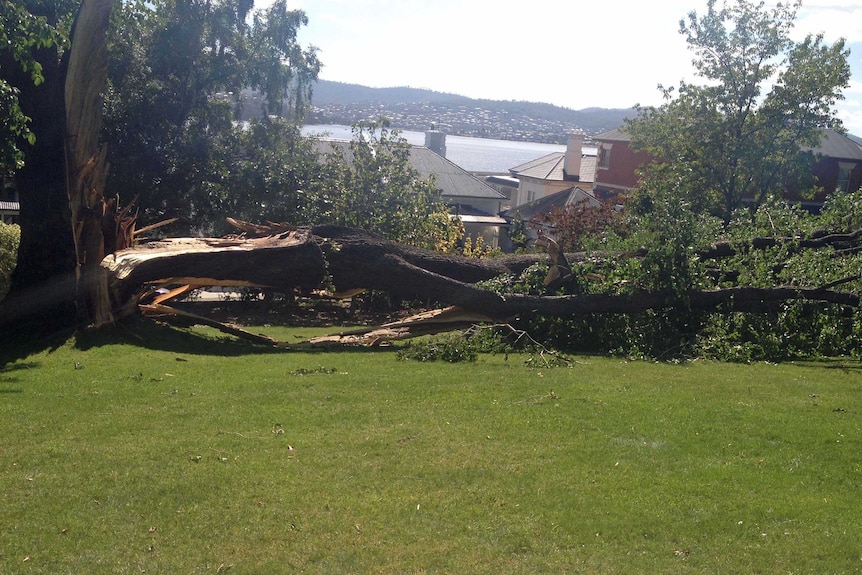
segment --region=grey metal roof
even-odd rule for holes
[[[551,181],[565,181],[564,169],[566,152],[554,152],[510,169],[512,175]],[[591,154],[582,154],[580,168],[579,181],[586,182],[595,182],[597,160],[596,156]]]
[[[560,181],[564,180],[564,174],[563,170],[565,157],[565,152],[554,152],[510,169],[511,173],[517,176],[531,177],[538,179]]]
[[[462,168],[424,146],[411,146],[409,159],[412,167],[416,169],[423,178],[427,178],[433,175],[436,180],[436,185],[441,191],[444,198],[466,198],[500,200],[505,200],[506,196],[491,187]],[[350,147],[350,141],[341,139],[315,138],[315,148],[322,153],[327,153],[339,148],[347,162],[353,162],[353,157]]]
[[[543,197],[528,203],[513,207],[499,214],[505,218],[513,218],[516,214],[520,214],[521,218],[528,220],[538,216],[550,213],[554,209],[584,202],[588,202],[592,206],[599,206],[600,202],[590,193],[576,186]]]
[[[597,156],[593,155],[583,155],[581,159],[579,181],[591,183],[595,181],[597,166]]]
[[[493,183],[498,185],[517,188],[519,185],[519,181],[516,177],[507,176],[491,175],[486,177],[486,182]]]
[[[506,196],[460,167],[426,147],[422,146],[412,146],[410,150],[410,163],[424,178],[435,175],[437,187],[441,189],[444,197],[475,198],[498,200],[505,200]]]
[[[509,223],[506,219],[496,216],[464,215],[462,214],[457,216],[463,223],[474,223],[488,225],[504,225]]]

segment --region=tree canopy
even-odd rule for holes
[[[124,3],[116,13],[111,28],[109,88],[106,100],[105,137],[112,166],[108,183],[109,189],[121,191],[128,201],[136,196],[147,220],[179,216],[186,224],[186,229],[210,231],[226,214],[244,216],[228,210],[243,202],[241,196],[254,190],[244,190],[236,165],[269,152],[253,146],[274,144],[284,155],[279,162],[289,165],[295,161],[297,133],[278,125],[278,116],[289,116],[288,126],[300,123],[320,67],[316,49],[299,45],[298,32],[308,21],[302,10],[289,10],[283,0],[253,13],[253,2],[246,0],[199,2],[187,0]],[[264,102],[255,135],[248,137],[237,122],[243,107],[250,105],[245,96],[251,87]],[[263,178],[271,177],[264,164],[259,166]],[[288,195],[297,192],[295,188],[283,190]]]
[[[332,147],[324,156],[329,168],[325,179],[317,191],[308,222],[325,222],[338,225],[360,228],[406,244],[446,252],[454,251],[464,232],[459,220],[452,218],[432,178],[424,178],[410,163],[410,144],[396,131],[391,130],[387,120],[380,119],[373,122],[361,122],[353,127],[353,138],[348,148]]]
[[[779,194],[787,189],[813,192],[810,149],[817,146],[824,127],[841,128],[834,106],[849,83],[848,51],[843,38],[828,46],[820,33],[795,43],[790,36],[801,1],[782,3],[768,9],[763,1],[754,3],[746,0],[708,0],[705,13],[692,12],[679,25],[693,55],[693,66],[704,84],[681,82],[677,89],[660,87],[667,101],[662,106],[641,108],[639,116],[626,123],[634,146],[647,152],[656,159],[644,172],[642,188],[671,185],[695,210],[707,211],[730,221],[732,212],[746,201],[755,205],[764,201],[769,194]]]
[[[190,230],[195,222],[211,222],[227,196],[239,190],[223,184],[230,179],[233,160],[241,155],[239,126],[234,122],[242,103],[241,88],[257,87],[270,102],[288,100],[295,121],[301,116],[319,67],[315,48],[299,49],[296,31],[307,22],[302,11],[288,11],[284,2],[277,2],[251,20],[252,1],[158,0],[154,2],[121,2],[112,15],[108,48],[110,55],[102,137],[111,167],[105,191],[115,206],[138,199],[144,217],[153,220],[181,214]],[[75,317],[76,268],[82,264],[74,238],[82,237],[77,214],[88,214],[97,208],[90,202],[71,210],[64,151],[67,141],[65,82],[67,72],[69,31],[81,5],[75,0],[2,1],[4,44],[0,45],[1,113],[8,121],[0,132],[0,168],[17,168],[12,178],[20,199],[21,241],[9,296],[38,301],[44,313],[62,323]]]
[[[22,86],[38,86],[44,82],[43,67],[36,55],[38,51],[62,45],[64,41],[63,30],[48,21],[47,16],[29,12],[23,4],[9,0],[0,0],[0,16],[4,22],[0,31],[0,47],[7,47],[0,51],[0,70],[5,69],[0,77],[0,170],[9,171],[22,167],[24,155],[20,145],[25,141],[32,146],[35,142],[35,135],[29,128],[30,118],[22,111],[19,101]]]

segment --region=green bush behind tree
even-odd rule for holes
[[[20,240],[20,227],[16,224],[7,224],[0,221],[0,301],[5,296],[9,289],[11,277],[17,262],[17,257]]]
[[[862,221],[862,190],[828,198],[821,213],[814,215],[777,197],[770,197],[754,210],[736,209],[726,227],[720,217],[695,212],[684,202],[658,197],[647,203],[628,202],[626,213],[614,216],[626,220],[625,225],[610,225],[577,242],[591,246],[585,258],[572,265],[573,278],[557,293],[631,294],[664,291],[674,294],[672,307],[639,313],[587,314],[568,317],[519,317],[515,325],[542,339],[546,344],[571,351],[606,353],[655,358],[708,357],[733,361],[780,360],[816,356],[862,356],[862,316],[857,308],[807,301],[786,301],[743,312],[727,310],[704,311],[687,306],[686,293],[692,290],[711,290],[735,286],[766,288],[777,286],[818,287],[841,281],[841,290],[859,294],[861,287],[862,254],[836,246],[803,249],[802,240],[856,231]],[[488,288],[503,293],[543,293],[544,270],[528,270],[519,278],[489,283]],[[730,257],[704,257],[717,242],[729,242],[735,252]],[[758,237],[774,239],[767,247],[754,245]]]

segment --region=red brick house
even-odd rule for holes
[[[862,147],[851,139],[831,129],[826,129],[820,145],[812,151],[817,159],[814,170],[818,185],[823,188],[824,193],[809,199],[803,199],[793,191],[786,192],[787,199],[800,203],[809,210],[816,211],[821,207],[826,195],[839,191],[846,192],[854,191],[862,187]],[[635,152],[631,147],[631,137],[622,129],[615,129],[593,137],[597,147],[596,175],[593,192],[598,198],[603,199],[627,193],[637,186],[638,178],[635,171],[649,161],[650,156],[644,152]]]
[[[649,155],[644,152],[637,152],[632,149],[630,136],[626,131],[620,128],[605,132],[593,137],[597,149],[596,168],[593,187],[593,193],[599,198],[604,199],[626,194],[638,185],[636,170],[647,163],[650,159]]]

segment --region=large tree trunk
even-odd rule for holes
[[[98,143],[102,121],[102,94],[107,80],[107,31],[114,0],[83,0],[74,26],[65,86],[66,138],[65,158],[68,198],[71,211],[73,239],[76,251],[77,301],[90,323],[98,326],[113,322],[105,272],[100,264],[106,253],[103,225],[115,216],[112,209],[115,204],[106,202],[104,196],[105,183],[107,175],[106,152]]]
[[[689,292],[681,296],[670,292],[642,292],[624,295],[586,294],[563,296],[522,295],[501,295],[476,286],[477,282],[505,274],[517,274],[536,261],[535,257],[512,256],[498,259],[478,260],[413,248],[382,239],[357,230],[327,226],[316,226],[256,239],[176,239],[153,243],[109,255],[103,262],[111,277],[111,289],[117,304],[130,311],[149,287],[188,284],[199,285],[253,285],[284,290],[330,286],[337,291],[349,291],[362,288],[383,290],[403,296],[449,304],[499,321],[523,314],[559,316],[598,313],[636,313],[651,309],[685,306],[702,309],[746,310],[767,309],[771,302],[799,299],[859,306],[859,295],[824,288],[735,288]],[[567,264],[561,257],[552,264],[552,276]]]
[[[272,236],[251,239],[185,238],[163,240],[120,251],[105,258],[102,264],[109,272],[115,309],[132,308],[148,285],[219,285],[254,286],[285,290],[331,287],[340,292],[362,289],[378,289],[404,296],[448,301],[447,287],[456,288],[507,273],[519,274],[542,256],[519,256],[482,260],[447,255],[403,245],[354,229],[331,226],[317,226],[297,229]]]
[[[107,279],[103,268],[99,265],[105,254],[102,226],[116,204],[103,202],[106,167],[103,152],[97,144],[101,123],[101,92],[104,88],[107,71],[106,33],[113,4],[111,0],[83,0],[75,22],[71,49],[60,61],[55,48],[39,49],[35,56],[42,66],[44,82],[36,87],[26,75],[12,80],[21,89],[20,104],[25,114],[32,118],[31,131],[37,136],[35,145],[26,149],[25,165],[16,175],[15,181],[20,197],[21,242],[9,292],[0,311],[0,318],[6,338],[35,333],[48,333],[80,323],[105,323],[111,321]],[[50,2],[39,8],[45,12],[33,14],[46,17],[49,24],[56,24],[61,16]]]

